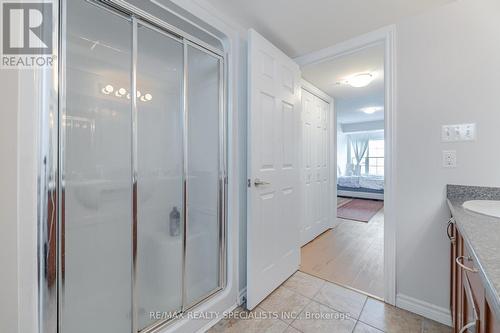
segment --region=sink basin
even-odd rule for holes
[[[463,208],[470,211],[478,213],[484,215],[493,217],[500,218],[500,200],[470,200],[472,201],[467,201],[463,204]]]

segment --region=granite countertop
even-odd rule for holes
[[[480,276],[485,288],[487,300],[496,316],[500,319],[500,219],[474,213],[463,208],[462,205],[465,201],[472,200],[500,200],[500,188],[468,186],[454,185],[447,185],[447,199],[452,215],[455,219],[456,225],[464,239],[466,245],[478,266]]]

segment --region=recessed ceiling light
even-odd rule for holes
[[[358,74],[351,77],[346,80],[346,84],[356,88],[359,88],[368,86],[373,80],[373,75],[369,73],[360,73],[362,74]]]
[[[383,107],[376,106],[374,107],[367,107],[360,109],[362,111],[367,114],[372,114],[376,112],[384,110],[383,109]]]

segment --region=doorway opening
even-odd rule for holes
[[[336,190],[336,213],[332,214],[331,228],[301,247],[301,271],[315,276],[362,292],[380,299],[384,299],[384,206],[385,174],[385,119],[384,115],[385,97],[384,65],[385,51],[384,43],[380,43],[337,57],[302,67],[302,76],[332,98],[334,102],[335,126],[331,128],[336,142],[330,148],[336,162],[330,165],[336,177],[331,184]]]
[[[394,167],[394,98],[393,94],[394,74],[393,27],[388,27],[292,60],[253,29],[249,33],[249,91],[248,148],[247,277],[247,309],[252,310],[281,287],[297,270],[305,271],[307,266],[320,270],[332,262],[333,258],[323,258],[321,262],[314,261],[328,254],[327,244],[334,255],[343,254],[343,259],[336,261],[352,265],[367,258],[359,253],[369,252],[376,244],[343,245],[334,242],[319,244],[317,253],[307,257],[306,246],[317,244],[332,231],[341,231],[341,221],[352,227],[366,226],[375,227],[378,223],[369,223],[374,215],[383,216],[379,239],[383,241],[378,247],[378,267],[380,288],[375,292],[366,287],[356,288],[353,284],[357,277],[371,277],[364,272],[372,262],[368,259],[363,263],[358,263],[362,268],[340,283],[325,275],[321,281],[334,281],[328,285],[338,284],[357,290],[393,305],[395,304],[395,226],[393,214],[392,181],[390,176]],[[337,218],[337,135],[338,129],[334,98],[330,87],[356,89],[382,87],[380,105],[368,105],[366,110],[356,110],[355,115],[370,115],[381,114],[382,129],[364,128],[353,130],[346,121],[344,132],[352,131],[353,135],[349,140],[350,158],[345,157],[345,168],[355,172],[361,182],[367,182],[366,173],[379,172],[378,181],[383,187],[383,197],[363,197],[344,194],[341,200],[357,219],[365,218],[366,222],[355,222]],[[372,49],[380,50],[381,67],[349,69],[336,76],[328,68],[339,62],[348,62],[350,57]],[[347,271],[347,267],[332,267],[335,272]],[[363,239],[352,232],[343,232],[355,239]],[[370,153],[379,160],[371,163],[367,157]],[[364,233],[369,242],[373,233],[369,230]],[[376,155],[383,152],[383,162]],[[373,213],[366,214],[367,205]],[[308,274],[299,272],[297,278]],[[374,120],[363,126],[373,125]],[[309,274],[318,276],[318,271]],[[299,147],[292,150],[288,147]]]

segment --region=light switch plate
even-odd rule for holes
[[[456,150],[444,150],[446,151],[442,151],[442,159],[443,167],[448,168],[456,168],[457,164],[457,157]]]
[[[461,134],[463,141],[472,141],[476,139],[476,124],[472,123],[468,124],[464,124],[462,125]]]
[[[441,136],[442,142],[449,142],[470,141],[474,141],[476,138],[476,123],[469,123],[467,124],[443,125],[441,129]]]
[[[441,136],[442,138],[442,142],[449,142],[454,141],[454,138],[451,126],[449,125],[443,125],[442,128],[442,132]]]

